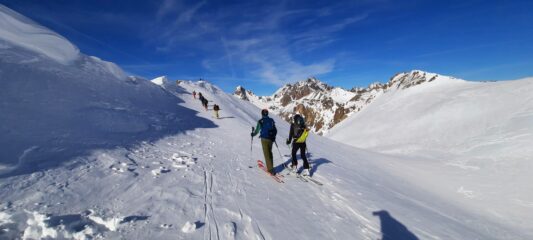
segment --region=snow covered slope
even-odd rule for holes
[[[83,155],[95,148],[113,148],[118,145],[126,146],[141,140],[157,139],[162,136],[187,130],[187,125],[176,127],[179,122],[195,119],[192,110],[176,107],[181,101],[157,86],[137,78],[127,78],[115,64],[77,53],[75,58],[69,57],[75,47],[59,35],[0,5],[0,16],[10,21],[2,21],[0,31],[10,33],[0,35],[0,133],[0,144],[3,148],[0,152],[0,176],[6,176],[32,172],[59,165],[76,156]],[[215,126],[205,120],[204,126]],[[12,39],[25,39],[16,42]]]
[[[374,151],[400,156],[401,160],[384,164],[400,176],[410,179],[413,183],[477,211],[489,217],[494,217],[503,221],[514,221],[517,226],[530,227],[533,220],[531,216],[533,212],[533,191],[530,184],[533,179],[531,174],[533,150],[531,146],[533,140],[533,78],[512,81],[492,82],[471,82],[443,77],[438,77],[435,81],[401,91],[387,92],[362,111],[354,115],[333,128],[327,137],[344,143]]]
[[[154,141],[140,141],[134,146],[95,150],[88,156],[76,158],[71,164],[30,174],[5,178],[0,185],[0,195],[2,206],[4,236],[14,236],[18,233],[36,237],[48,236],[121,238],[130,239],[214,239],[376,239],[385,236],[403,239],[468,239],[528,238],[529,232],[515,228],[513,222],[500,222],[481,217],[469,210],[442,200],[381,169],[376,159],[392,162],[396,159],[383,155],[355,149],[318,136],[310,136],[309,146],[313,177],[323,182],[323,187],[287,175],[281,185],[255,167],[255,160],[262,157],[260,144],[255,138],[250,152],[250,126],[255,123],[260,110],[254,106],[224,93],[218,88],[206,82],[181,81],[178,87],[174,84],[164,85],[165,89],[184,101],[180,105],[185,108],[197,109],[199,118],[215,121],[216,128],[197,128]],[[221,119],[212,119],[212,112],[201,110],[200,102],[189,95],[192,90],[202,93],[208,100],[221,106]],[[287,160],[288,147],[280,145],[281,156],[274,149],[276,169],[281,170],[281,164]],[[275,116],[281,140],[287,136],[288,126]]]
[[[257,107],[227,94],[207,82],[170,81],[159,86],[137,78],[117,78],[114,72],[99,60],[84,56],[67,65],[37,56],[35,51],[11,44],[0,50],[0,96],[1,156],[2,172],[0,176],[0,239],[340,239],[530,239],[533,234],[526,218],[519,224],[497,208],[480,210],[459,204],[402,178],[385,166],[403,160],[355,148],[315,135],[309,136],[308,147],[313,177],[325,185],[319,186],[287,175],[281,185],[255,167],[255,161],[263,157],[258,139],[251,139],[249,133],[260,115]],[[215,102],[221,106],[221,119],[213,119],[212,112],[203,110],[199,101],[190,94],[193,90],[200,92],[210,101],[210,108]],[[282,143],[274,152],[277,169],[288,159],[289,148]],[[278,140],[287,137],[288,125],[275,116],[279,131]]]
[[[531,142],[533,135],[532,117],[530,113],[533,109],[533,95],[530,94],[533,89],[533,78],[513,81],[491,82],[471,82],[439,76],[434,82],[401,91],[388,92],[367,108],[335,127],[328,136],[337,140],[360,147],[369,148],[375,148],[381,151],[405,153],[419,149],[450,152],[460,154],[479,155],[501,157],[509,155],[505,152],[514,152],[521,157],[532,156],[533,148],[525,147]]]

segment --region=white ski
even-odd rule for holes
[[[304,176],[299,174],[300,176],[300,178],[310,181],[320,186],[321,186],[323,185],[324,184],[319,181],[315,179],[310,176]]]
[[[287,166],[289,165],[284,165],[285,169],[289,172],[288,173],[284,175],[290,176],[294,176],[304,182],[308,182],[308,180],[304,178],[302,178],[300,174],[296,172],[294,172]]]

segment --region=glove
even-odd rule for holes
[[[250,134],[252,138],[253,136],[254,138],[254,133],[253,132]]]
[[[286,144],[289,145],[291,141],[288,139],[286,139]]]

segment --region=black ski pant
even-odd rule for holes
[[[309,169],[309,164],[306,155],[306,144],[305,142],[303,143],[293,143],[292,146],[292,164],[293,166],[297,166],[297,162],[296,155],[297,151],[300,150],[300,154],[302,159],[304,163],[304,166],[303,164],[304,169]]]

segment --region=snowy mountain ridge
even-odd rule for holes
[[[419,70],[413,70],[413,71],[397,74],[390,79],[386,84],[378,83],[371,84],[366,88],[352,88],[350,91],[339,87],[333,87],[326,84],[315,78],[312,78],[292,84],[287,84],[280,88],[271,96],[257,96],[252,92],[241,86],[236,88],[234,95],[243,100],[248,101],[261,108],[265,108],[269,109],[287,121],[289,121],[294,114],[298,113],[304,116],[309,127],[316,133],[321,135],[326,133],[334,126],[348,117],[360,111],[385,92],[408,89],[416,86],[435,81],[453,81],[457,79]]]

